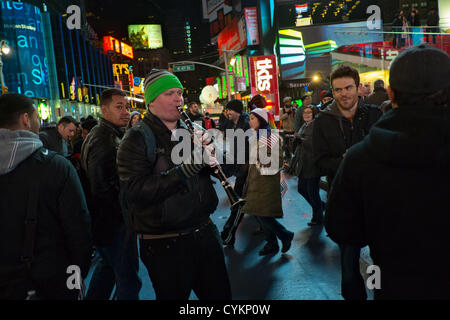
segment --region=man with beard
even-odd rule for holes
[[[382,113],[378,107],[364,104],[362,98],[358,98],[358,90],[361,86],[358,71],[350,66],[341,65],[331,73],[330,79],[334,100],[329,106],[320,112],[315,122],[313,133],[313,148],[314,162],[323,175],[327,176],[328,185],[331,186],[336,172],[348,149],[353,145],[361,141],[368,133],[373,124],[379,119]],[[356,246],[340,245],[341,253],[342,279],[342,295],[348,299],[366,299],[366,294],[364,282],[359,272],[359,260],[360,248]]]

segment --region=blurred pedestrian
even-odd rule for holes
[[[39,137],[42,142],[44,147],[61,155],[67,158],[71,155],[72,151],[72,147],[69,142],[69,139],[75,135],[77,129],[78,123],[73,117],[69,116],[65,116],[60,119],[55,128],[54,126],[48,127],[39,133]]]
[[[403,47],[401,38],[402,39],[401,34],[402,36],[403,16],[403,10],[400,10],[395,16],[395,17],[392,23],[392,30],[394,33],[392,44],[393,48],[399,48]]]
[[[389,99],[387,92],[384,87],[384,81],[380,79],[377,79],[374,83],[374,91],[366,97],[365,101],[363,101],[367,104],[371,104],[373,105],[380,106],[385,101]]]
[[[130,120],[128,122],[126,126],[126,131],[132,127],[141,120],[141,113],[138,111],[133,111],[130,116]]]
[[[84,287],[83,280],[87,275],[89,270],[92,248],[90,228],[90,220],[83,192],[74,168],[64,157],[43,147],[38,135],[39,126],[38,113],[33,100],[23,95],[8,93],[0,96],[0,241],[0,299],[23,300],[27,299],[52,300],[78,300]]]
[[[426,24],[427,28],[427,33],[440,33],[439,22],[440,18],[435,8],[431,8],[428,13],[427,18]],[[427,34],[426,37],[426,42],[430,44],[430,36],[433,40],[433,44],[436,44],[436,34],[429,35]]]
[[[233,153],[233,165],[229,165],[225,166],[227,171],[227,176],[234,176],[236,177],[234,189],[238,196],[243,197],[243,191],[248,172],[248,159],[249,155],[248,138],[245,138],[245,145],[243,151],[239,146],[240,144],[236,135],[233,142],[234,148]],[[231,125],[227,130],[241,130],[245,133],[249,128],[250,130],[248,119],[243,113],[243,103],[239,100],[230,100],[226,106],[227,111]],[[224,245],[233,247],[235,242],[235,233],[243,217],[243,213],[237,205],[231,209],[230,215],[225,224],[221,233],[221,237]]]
[[[378,279],[375,283],[374,298],[399,300],[450,299],[450,265],[448,233],[450,226],[450,217],[448,207],[448,183],[450,176],[450,57],[442,50],[422,44],[402,51],[391,64],[389,93],[393,109],[384,115],[374,126],[366,138],[361,142],[349,149],[338,170],[330,195],[325,220],[326,229],[332,241],[360,248],[368,245],[373,262],[378,268]]]
[[[280,110],[281,132],[283,143],[284,162],[286,166],[289,166],[290,161],[294,152],[293,147],[293,142],[295,111],[292,106],[291,101],[291,97],[286,97],[282,100],[284,104]]]
[[[211,118],[209,112],[206,112],[202,122],[203,124],[203,128],[205,128],[207,130],[211,129],[215,129],[216,127],[216,125],[214,119]]]
[[[313,211],[312,220],[307,224],[310,226],[318,225],[322,224],[324,207],[320,198],[319,191],[320,171],[316,166],[314,162],[313,149],[313,134],[314,120],[319,112],[318,108],[312,105],[304,107],[303,112],[303,117],[305,122],[298,132],[299,140],[299,144],[298,173],[298,191],[312,207]]]

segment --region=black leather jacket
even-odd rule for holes
[[[82,146],[81,155],[81,164],[88,180],[88,190],[84,191],[90,193],[89,197],[92,201],[89,202],[89,210],[92,216],[92,226],[93,230],[94,244],[99,245],[110,245],[118,228],[123,222],[122,210],[119,198],[120,183],[117,172],[116,159],[117,151],[120,141],[123,136],[123,130],[110,122],[102,118],[99,124],[92,129],[86,138]]]
[[[211,182],[210,175],[211,170],[207,168],[202,169],[200,173],[185,181],[178,174],[175,170],[169,170],[176,167],[171,160],[171,152],[178,141],[171,141],[172,132],[155,116],[148,112],[143,119],[144,123],[150,127],[155,137],[156,147],[155,146],[156,159],[153,163],[147,156],[145,139],[143,134],[135,128],[128,130],[120,145],[117,158],[118,170],[127,202],[129,221],[134,229],[139,233],[154,234],[169,234],[193,229],[207,221],[210,214],[214,212],[218,204],[218,199]]]

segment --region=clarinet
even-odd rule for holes
[[[225,190],[231,204],[232,210],[236,206],[241,207],[245,204],[246,200],[239,197],[227,180],[227,178],[222,169],[218,162],[213,171],[220,181],[222,186]],[[182,108],[181,105],[178,109],[182,117],[181,121],[183,121],[192,135],[194,134],[194,124],[191,120],[187,114]],[[197,129],[199,129],[205,132],[206,130],[202,127]],[[212,142],[214,143],[213,137],[211,137]]]

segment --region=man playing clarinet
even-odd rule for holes
[[[145,101],[148,111],[141,122],[128,131],[120,144],[117,157],[118,172],[124,192],[122,199],[128,208],[126,220],[138,233],[140,244],[140,256],[147,269],[155,291],[157,299],[188,299],[192,289],[200,300],[204,299],[221,300],[231,299],[231,291],[220,236],[216,226],[209,217],[217,208],[218,199],[210,179],[211,170],[210,161],[189,161],[176,165],[172,160],[172,149],[181,142],[175,138],[176,132],[182,128],[178,107],[183,106],[183,87],[178,78],[168,71],[153,69],[145,80]]]

